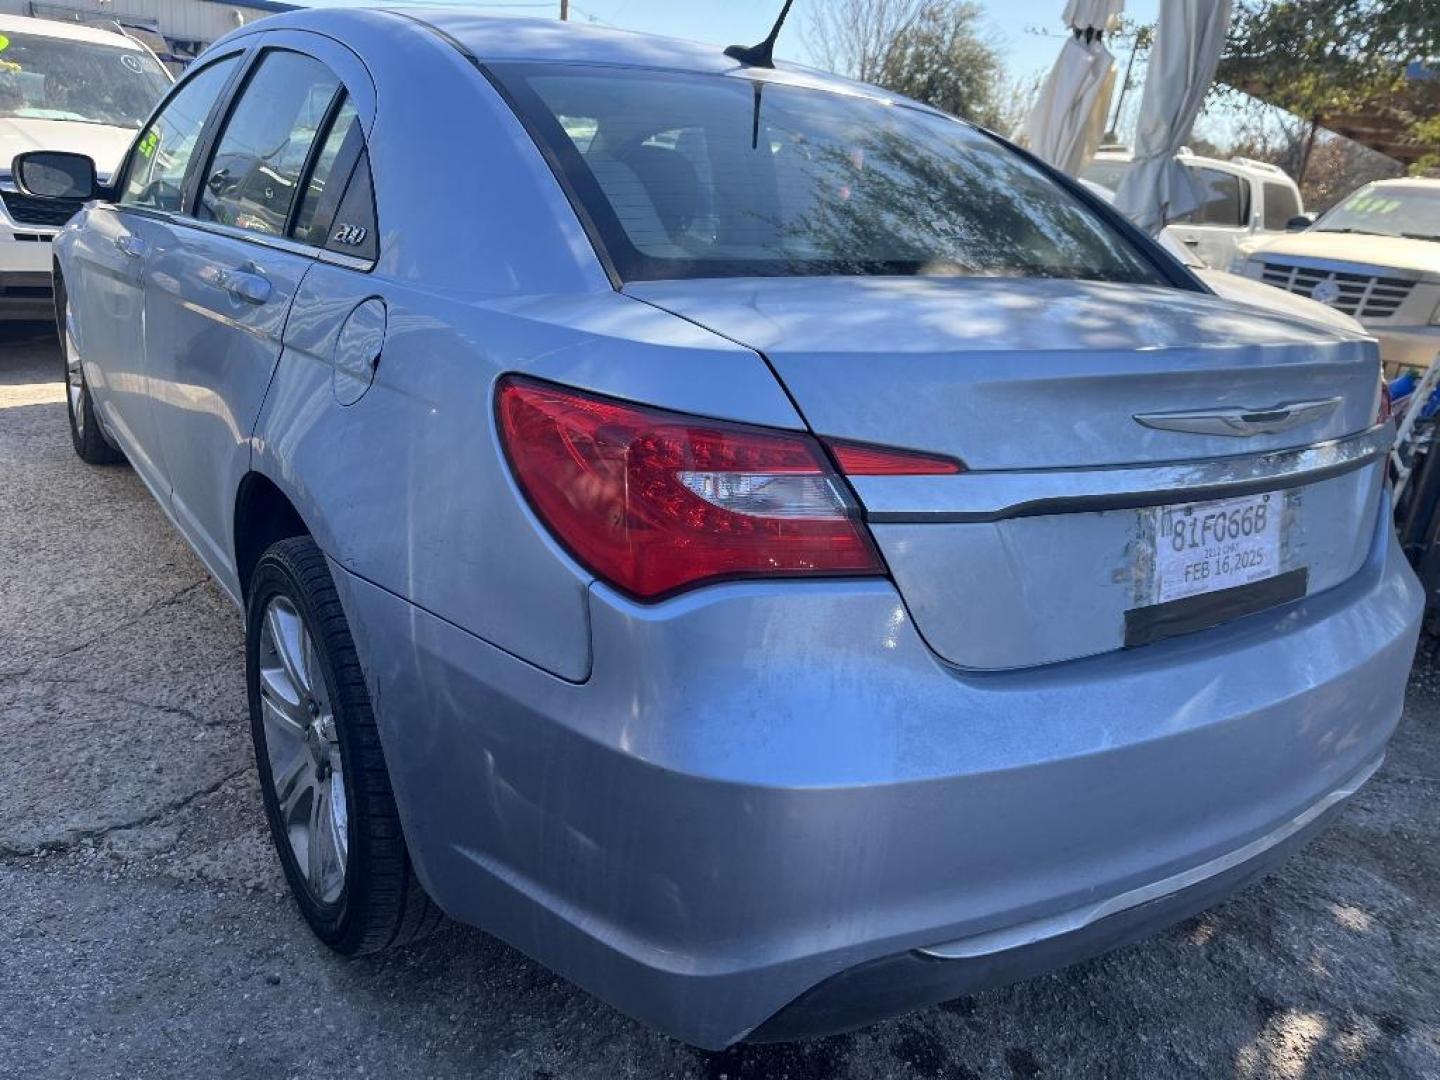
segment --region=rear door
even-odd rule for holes
[[[207,63],[181,83],[137,140],[123,175],[118,203],[94,203],[74,246],[74,279],[68,282],[73,302],[69,314],[92,393],[110,431],[119,439],[134,468],[162,499],[168,494],[169,478],[151,403],[152,385],[145,368],[142,335],[142,274],[144,259],[169,216],[181,211],[185,181],[208,118],[239,66],[239,51]]]
[[[249,463],[249,440],[282,348],[283,333],[291,304],[325,237],[311,234],[329,222],[316,212],[337,185],[326,185],[349,138],[351,153],[360,131],[359,107],[373,108],[373,92],[363,68],[349,51],[309,34],[267,35],[211,143],[197,187],[192,216],[167,221],[146,255],[144,314],[149,375],[156,386],[157,422],[169,467],[174,516],[220,579],[236,587],[231,536],[235,490]]]

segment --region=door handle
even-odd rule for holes
[[[221,286],[233,297],[244,302],[257,305],[264,304],[269,298],[273,290],[271,282],[260,273],[243,270],[229,270],[222,275]]]
[[[114,243],[118,250],[128,257],[137,258],[144,256],[148,250],[148,242],[141,237],[133,234],[125,234],[115,238]]]

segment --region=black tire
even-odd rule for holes
[[[424,890],[414,872],[403,835],[376,722],[357,653],[324,556],[309,536],[278,541],[262,555],[252,576],[247,611],[247,683],[252,733],[265,811],[288,884],[310,928],[326,944],[344,956],[367,953],[414,942],[442,925],[443,915]],[[261,673],[262,623],[276,598],[287,601],[304,621],[325,687],[342,769],[348,843],[339,895],[330,901],[317,897],[301,866],[281,813],[262,714]]]
[[[63,287],[57,285],[57,329],[61,354],[62,374],[66,387],[67,414],[72,442],[77,455],[89,465],[111,465],[126,462],[123,453],[111,443],[101,427],[76,349],[76,343],[68,325],[72,316]]]

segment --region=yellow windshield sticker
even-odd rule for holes
[[[8,48],[10,44],[10,39],[6,36],[0,33],[0,51],[3,51]]]
[[[158,146],[159,140],[159,135],[157,130],[151,128],[140,140],[137,148],[140,154],[147,158],[151,157]]]

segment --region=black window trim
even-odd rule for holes
[[[195,148],[187,162],[181,188],[181,207],[186,205],[196,160],[206,148],[218,114],[222,109],[227,108],[235,88],[237,79],[249,66],[247,54],[253,47],[245,45],[226,52],[185,73],[185,77],[177,81],[157,105],[139,130],[126,155],[121,167],[112,178],[110,190],[117,208],[142,212],[154,209],[121,202],[135,162],[140,141],[178,94],[205,71],[227,61],[238,61],[211,106],[197,138]]]
[[[204,167],[188,178],[191,188],[182,204],[184,216],[201,224],[212,224],[199,217],[199,207],[204,176],[208,174],[214,160],[220,138],[227,129],[235,111],[265,58],[270,54],[284,52],[308,59],[330,73],[337,81],[337,89],[326,109],[327,122],[337,97],[342,97],[347,91],[343,78],[327,63],[314,55],[288,45],[262,43],[254,50],[245,68],[243,79],[231,87],[220,121],[210,128],[204,148]],[[289,240],[289,229],[300,194],[298,183],[296,197],[287,213],[285,231],[277,236],[252,230],[239,230],[246,233]],[[307,175],[321,133],[318,128],[316,138],[308,150],[302,175]]]
[[[362,163],[368,168],[368,146],[362,123],[357,141],[351,144],[348,139],[342,145],[332,168],[332,181],[327,181],[331,194],[322,197],[317,207],[316,224],[320,224],[323,216],[324,243],[312,245],[345,257],[346,252],[334,252],[329,247],[338,213]],[[317,138],[316,156],[309,162],[302,179],[303,188],[308,189],[320,148],[333,132],[333,125],[349,95],[343,89],[339,99],[332,103],[332,110],[325,120],[323,138]],[[372,177],[371,182],[371,204],[368,226],[373,232],[378,262],[378,214],[376,213]],[[286,235],[295,240],[294,229],[304,191],[301,199],[297,199]],[[372,260],[359,256],[347,256],[367,262]]]
[[[379,260],[379,229],[376,236],[376,259],[363,259],[292,238],[288,231],[294,223],[288,218],[286,235],[278,236],[200,219],[196,212],[200,197],[200,181],[215,155],[216,144],[242,93],[267,52],[292,52],[321,64],[340,84],[336,97],[342,101],[349,91],[341,74],[317,56],[288,45],[268,45],[252,41],[205,63],[196,73],[225,60],[239,58],[239,62],[212,105],[186,168],[179,210],[160,210],[150,206],[129,206],[117,200],[124,187],[115,187],[117,209],[234,239],[312,259],[366,274],[373,270]],[[187,78],[177,83],[140,131],[131,147],[131,155],[140,138],[182,85],[189,84],[191,76],[186,72]],[[305,167],[305,184],[314,163],[312,156],[320,140],[318,133]],[[325,124],[329,125],[339,107],[334,99],[327,108]],[[362,129],[358,161],[366,156],[367,142]],[[353,165],[346,178],[346,187],[355,173]],[[127,175],[131,159],[127,157],[125,168]],[[297,199],[290,212],[301,202]]]
[[[263,55],[270,51],[287,51],[311,58],[334,74],[339,83],[338,98],[342,101],[349,91],[342,77],[324,60],[301,49],[285,45],[268,45],[252,40],[194,69],[196,74],[225,60],[239,58],[239,62],[212,105],[189,162],[182,188],[181,209],[174,211],[119,203],[122,185],[114,185],[115,209],[305,257],[362,273],[372,272],[378,262],[378,227],[376,259],[362,258],[296,240],[287,233],[292,222],[288,221],[286,235],[267,234],[200,219],[196,213],[202,176],[212,160],[216,142],[243,91]],[[194,76],[187,72],[186,77],[175,84],[138,133],[130,155],[149,126],[183,85],[188,84]],[[363,160],[368,145],[362,132],[361,146],[355,161]],[[333,99],[327,110],[326,124],[333,120],[332,110],[339,110]],[[127,177],[132,157],[127,156],[123,171]],[[355,170],[352,165],[346,181],[347,188]],[[372,183],[372,212],[378,225],[378,214],[373,210],[374,196]],[[307,155],[306,178],[313,163]],[[205,168],[196,167],[201,160]]]
[[[297,178],[296,195],[288,211],[282,235],[293,240],[300,209],[308,192],[308,188],[320,155],[331,134],[334,123],[344,103],[349,97],[349,92],[342,78],[327,65],[323,65],[336,76],[338,85],[329,102],[300,172]]]
[[[362,134],[359,145],[349,165],[345,181],[334,204],[325,227],[326,243],[319,248],[322,252],[341,258],[367,262],[373,265],[378,262],[380,238],[377,203],[368,149]],[[369,218],[365,226],[372,231],[375,250],[373,259],[338,251],[328,246],[333,239],[339,213],[352,186],[361,172],[362,167],[365,171],[365,181],[369,191]]]

